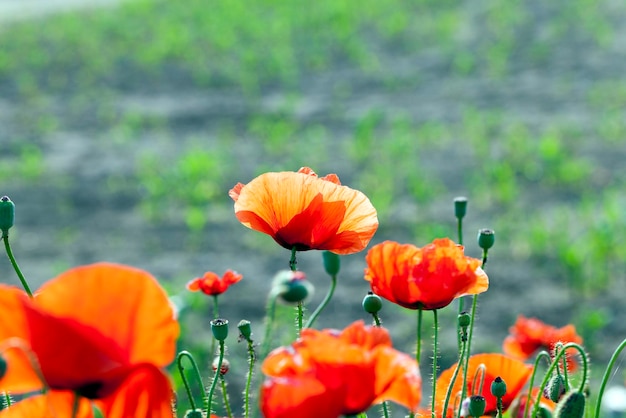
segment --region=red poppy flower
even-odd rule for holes
[[[408,244],[386,241],[371,248],[366,257],[367,267],[365,271],[365,280],[369,281],[374,293],[406,308],[431,310],[445,307],[458,297],[485,292],[489,284],[487,275],[481,268],[481,261],[464,255],[462,246],[456,244],[446,238],[436,240],[422,248]]]
[[[231,270],[227,270],[221,278],[216,274],[212,272],[207,272],[201,277],[193,280],[187,283],[187,289],[191,291],[202,291],[205,295],[216,296],[222,294],[232,285],[240,281],[243,276]]]
[[[372,405],[388,399],[415,411],[421,399],[421,379],[417,364],[414,359],[392,348],[389,334],[382,328],[366,326],[360,321],[352,324],[343,331],[304,329],[300,338],[290,346],[277,348],[266,359],[262,368],[267,377],[262,389],[261,406],[265,418],[282,418],[293,417],[306,418],[335,417],[363,412]]]
[[[490,353],[471,356],[468,363],[468,378],[466,396],[475,395],[482,395],[486,401],[485,416],[493,416],[497,410],[497,399],[491,394],[490,387],[496,377],[501,377],[506,384],[507,390],[502,400],[504,411],[508,408],[521,391],[532,372],[532,367],[512,358],[499,354]],[[437,418],[441,418],[446,396],[456,365],[441,373],[436,382],[436,398]],[[455,404],[459,405],[463,384],[463,369],[461,369],[453,386],[445,418],[456,417]],[[473,386],[474,378],[478,373],[484,373],[484,381],[481,392]]]
[[[50,391],[46,394],[23,401],[44,408],[51,403],[63,405],[61,391],[72,391],[84,398],[96,400],[107,417],[166,417],[171,418],[171,386],[168,378],[161,369],[173,360],[179,328],[166,294],[154,278],[144,271],[125,266],[101,263],[70,270],[45,284],[31,301],[23,292],[9,286],[0,286],[0,310],[12,313],[0,320],[0,343],[13,344],[17,341],[29,350],[35,358]],[[0,392],[25,393],[42,389],[42,383],[34,372],[31,363],[21,350],[13,348],[4,352],[8,365],[7,373],[0,381]],[[27,407],[18,402],[12,410]]]
[[[295,247],[297,251],[314,250],[326,250],[339,254],[349,254],[359,252],[366,247],[378,227],[377,213],[367,197],[359,191],[341,185],[338,177],[334,173],[321,178],[308,167],[303,167],[297,172],[271,172],[263,174],[246,184],[239,183],[228,193],[235,202],[234,207],[236,216],[241,223],[250,228],[269,235],[280,245],[290,250]]]
[[[556,343],[561,343],[565,344],[571,342],[582,344],[583,340],[576,332],[575,328],[572,324],[559,328],[549,325],[536,318],[528,318],[519,315],[516,322],[510,329],[510,335],[505,338],[503,345],[503,351],[510,356],[524,360],[528,359],[538,351],[544,349],[552,354]],[[567,355],[569,365],[574,368],[576,364],[573,360],[574,355],[577,353],[576,349],[569,349]]]

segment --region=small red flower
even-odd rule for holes
[[[446,238],[436,240],[422,248],[407,244],[401,244],[391,241],[386,241],[371,248],[366,257],[367,267],[365,271],[365,280],[369,281],[374,293],[406,308],[431,310],[445,307],[458,297],[485,292],[489,284],[487,275],[481,268],[481,260],[464,256],[462,246],[456,244]]]
[[[265,418],[284,418],[291,417],[306,418],[335,417],[363,412],[373,405],[389,399],[415,411],[421,399],[421,379],[417,364],[414,359],[392,348],[389,334],[382,328],[366,326],[360,321],[352,324],[343,331],[304,329],[300,338],[290,346],[277,348],[267,357],[263,365],[263,372],[268,376],[262,387],[261,406]]]
[[[326,250],[339,254],[349,254],[359,252],[365,248],[378,228],[377,213],[367,197],[361,192],[342,185],[334,173],[321,178],[309,167],[304,167],[296,172],[269,172],[259,176],[246,185],[239,183],[229,191],[229,196],[235,201],[234,208],[237,219],[247,227],[269,235],[280,245],[290,250],[294,248],[299,251],[312,250]]]
[[[570,342],[582,344],[583,340],[576,332],[575,326],[570,324],[561,328],[557,328],[547,324],[536,318],[527,318],[521,315],[517,319],[516,323],[509,329],[510,335],[505,338],[503,345],[503,351],[509,355],[522,360],[526,360],[542,349],[549,351],[552,355],[556,343],[566,344]],[[573,357],[577,352],[574,348],[567,352],[568,364],[574,367]]]
[[[243,276],[231,270],[227,270],[221,278],[215,273],[211,272],[207,272],[201,277],[193,280],[187,283],[187,289],[191,291],[202,291],[205,295],[216,296],[222,294],[232,285],[240,281]]]

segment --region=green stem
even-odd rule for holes
[[[34,297],[28,284],[17,263],[13,255],[9,241],[8,233],[3,233],[2,238],[4,242],[5,246],[6,252],[15,271],[18,276],[25,291],[30,298]]]
[[[5,409],[6,409],[10,408],[12,404],[12,400],[9,392],[5,392],[3,393],[4,399],[4,405]]]
[[[187,358],[191,364],[192,368],[195,372],[196,377],[202,388],[203,398],[203,402],[207,402],[206,395],[204,389],[204,384],[201,376],[200,371],[195,360],[191,354],[187,351],[183,350],[184,351],[179,352],[176,358],[176,364],[188,397],[191,409],[195,410],[196,406],[189,383],[186,376],[185,369],[182,363],[182,358]]]
[[[301,334],[301,332],[303,328],[303,320],[304,312],[303,303],[301,300],[297,305],[296,310],[297,319],[296,317],[297,334],[297,338],[299,338]]]
[[[444,405],[442,412],[442,416],[446,416],[447,414],[449,402],[453,388],[459,373],[461,364],[462,364],[465,355],[466,343],[465,341],[462,341],[462,346],[461,351],[459,355],[459,359],[457,363],[454,371],[449,385],[447,389]]]
[[[291,258],[290,256],[289,266],[291,271],[295,271],[297,270],[297,266],[296,253],[297,252],[296,247],[293,247],[291,251]]]
[[[463,383],[461,400],[465,399],[467,395],[467,379],[468,367],[471,350],[471,343],[473,336],[473,332],[477,302],[477,295],[473,295],[472,302],[471,315],[470,313],[471,318],[468,333],[468,340],[466,344],[466,353],[464,358]],[[458,417],[460,415],[461,409],[459,405]]]
[[[373,318],[376,326],[379,327],[381,326],[381,322],[379,317],[377,313],[372,313]]]
[[[618,347],[614,352],[605,370],[602,380],[596,404],[596,408],[594,418],[600,418],[600,410],[603,396],[606,385],[607,385],[611,370],[612,370],[616,362],[618,357],[622,351],[626,346],[626,339],[620,343]]]
[[[250,390],[253,373],[256,357],[254,349],[254,344],[252,340],[248,338],[248,355],[249,367],[247,375],[245,390],[244,395],[244,418],[248,418],[250,413],[249,406],[249,400]]]
[[[434,320],[433,325],[434,329],[433,346],[433,357],[432,388],[431,411],[432,418],[436,418],[436,383],[437,369],[438,347],[438,320],[437,309],[433,309],[433,318]]]
[[[212,401],[214,392],[217,382],[220,377],[220,373],[224,356],[224,341],[219,341],[219,355],[217,367],[215,371],[215,374],[212,380],[208,395],[206,406],[206,410],[208,415],[210,416],[212,412]]]
[[[214,300],[213,309],[213,319],[215,319],[219,318],[219,310],[218,299],[218,295],[213,295],[213,302]]]
[[[270,348],[270,339],[274,321],[275,319],[276,304],[278,295],[272,292],[269,296],[266,311],[265,329],[263,341],[261,349],[261,358],[265,358],[269,352]]]
[[[385,418],[389,418],[389,411],[388,406],[386,401],[383,401],[382,404],[383,417]]]
[[[220,374],[221,388],[222,392],[224,405],[227,413],[227,417],[232,418],[233,417],[231,408],[227,391],[227,387],[224,375]]]
[[[457,229],[458,241],[460,245],[463,245],[463,221],[461,217],[457,218]]]
[[[80,398],[78,394],[74,393],[74,396],[72,408],[72,413],[71,417],[74,418],[78,417],[77,416],[80,402]]]
[[[549,353],[545,351],[542,351],[537,354],[534,364],[529,382],[529,390],[527,395],[526,400],[523,418],[527,418],[528,413],[532,395],[532,389],[534,386],[534,382],[538,368],[539,362],[542,358],[546,359],[549,366],[551,359]]]
[[[422,322],[423,312],[420,308],[417,311],[417,324],[416,335],[417,333],[416,342],[416,352],[415,359],[419,366],[420,362],[421,356],[422,332]]]
[[[337,281],[337,275],[331,275],[331,284],[329,289],[324,299],[311,315],[304,327],[307,328],[311,328],[313,324],[319,315],[327,305],[330,301],[334,293],[336,287]]]
[[[503,416],[503,404],[502,397],[498,397],[497,400],[497,413],[496,418],[502,418]]]

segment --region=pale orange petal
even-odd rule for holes
[[[75,395],[70,391],[51,391],[44,395],[36,395],[13,404],[10,408],[0,411],[0,418],[63,418],[67,417],[84,418],[94,418],[90,402],[86,399],[82,398],[79,400],[78,409],[75,415],[72,415]]]
[[[422,381],[417,362],[412,357],[388,347],[379,346],[376,353],[376,392],[378,395],[374,403],[379,403],[386,400],[392,401],[404,406],[411,411],[416,411],[421,401],[422,389]]]

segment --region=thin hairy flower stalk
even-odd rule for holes
[[[503,398],[499,397],[497,399],[497,413],[496,418],[502,418],[503,416],[503,404],[502,399]]]
[[[4,406],[3,404],[4,408],[2,409],[6,409],[10,408],[13,402],[13,401],[9,392],[4,392],[3,394]]]
[[[549,366],[551,362],[550,354],[546,351],[542,351],[537,354],[532,371],[528,386],[532,389],[534,386],[534,382],[539,364],[542,358],[546,359]],[[529,390],[527,395],[523,418],[527,418],[529,409],[528,406],[530,405],[532,394],[532,390]]]
[[[567,393],[570,389],[569,377],[568,372],[568,368],[567,357],[565,354],[563,357],[562,355],[563,369],[563,375],[565,386],[565,390]],[[562,350],[563,348],[561,343],[557,344],[558,349]],[[560,370],[558,366],[557,369],[557,374],[560,374]]]
[[[217,382],[220,377],[220,373],[222,366],[222,361],[223,363],[225,349],[224,345],[225,345],[222,339],[219,343],[219,354],[217,366],[215,370],[215,374],[212,380],[208,395],[207,401],[205,405],[206,412],[210,416],[212,412],[212,404],[213,396]]]
[[[227,413],[228,418],[232,418],[233,417],[228,394],[227,390],[227,386],[224,375],[220,373],[220,377],[221,389],[223,397],[224,406]]]
[[[291,251],[291,255],[289,263],[289,266],[291,271],[295,271],[297,270],[297,266],[296,251],[297,253],[296,247],[293,247]]]
[[[381,405],[382,405],[382,409],[383,415],[384,418],[389,418],[389,410],[388,403],[387,401],[383,401]],[[372,314],[375,324],[375,326],[379,327],[381,326],[381,322],[376,312],[373,312]],[[413,415],[412,411],[410,417],[413,418],[414,414]]]
[[[448,409],[449,401],[452,393],[451,393],[459,373],[462,362],[465,355],[466,345],[467,347],[466,341],[462,341],[462,345],[457,364],[454,371],[449,385],[447,390],[443,408],[442,411],[447,411]]]
[[[327,305],[330,301],[333,295],[336,288],[337,282],[337,277],[334,273],[331,277],[331,284],[329,289],[324,299],[311,315],[306,323],[305,328],[311,328],[319,315]]]
[[[432,378],[433,380],[432,389],[431,410],[432,418],[436,418],[436,382],[435,382],[437,374],[438,345],[438,320],[437,309],[433,309],[433,325],[434,329],[433,344],[433,367]]]
[[[2,240],[4,241],[5,249],[12,266],[18,276],[23,288],[29,297],[32,298],[33,296],[32,292],[23,274],[16,261],[9,243],[9,238],[8,233],[4,232],[2,236]]]
[[[303,326],[303,317],[304,315],[303,302],[301,301],[297,303],[296,312],[296,325],[297,337],[299,337],[301,333]],[[291,271],[297,271],[297,261],[296,257],[297,251],[295,245],[291,251],[291,255],[289,265]]]
[[[603,395],[611,372],[618,358],[622,351],[626,346],[626,339],[622,341],[614,352],[606,368],[602,379],[597,401],[596,404],[596,408],[594,418],[600,418],[600,412]]]
[[[561,356],[564,356],[567,349],[570,348],[574,348],[579,351],[583,363],[582,366],[583,373],[579,389],[581,393],[584,391],[584,387],[587,383],[588,363],[587,355],[584,350],[583,347],[575,343],[566,343],[561,351],[557,353],[554,359],[550,365],[541,384],[540,389],[543,389],[547,384],[551,376],[561,359]],[[532,416],[537,416],[539,408],[540,400],[543,391],[540,390],[535,401]]]
[[[377,313],[372,313],[373,319],[376,326],[379,327],[381,326],[381,321]]]
[[[458,241],[459,245],[463,245],[463,218],[462,214],[457,214],[457,233]],[[459,315],[464,312],[464,297],[460,297],[458,300],[458,313]],[[461,348],[462,344],[461,337],[460,328],[457,324],[457,344],[459,352],[463,349]]]
[[[469,360],[471,349],[471,343],[473,336],[473,331],[474,327],[475,317],[478,295],[473,295],[472,299],[471,318],[469,327],[468,332],[468,340],[466,344],[465,356],[463,361],[464,365],[463,376],[463,385],[461,399],[465,399],[467,395],[467,376]],[[459,406],[457,417],[460,417],[461,409]]]
[[[416,341],[416,351],[415,358],[417,363],[420,364],[421,355],[422,333],[422,322],[423,312],[420,308],[417,311],[417,318]]]
[[[186,376],[185,369],[182,363],[182,358],[187,358],[192,365],[192,369],[195,373],[196,378],[202,389],[203,397],[203,402],[206,404],[208,400],[204,388],[204,384],[200,372],[199,368],[192,355],[188,351],[184,350],[179,352],[176,358],[176,364],[188,397],[190,405],[192,410],[196,409],[195,403],[189,383]]]
[[[245,390],[244,395],[244,418],[249,418],[250,410],[250,390],[251,384],[255,363],[256,357],[254,349],[254,344],[252,340],[248,338],[247,340],[248,346],[248,360],[249,366],[247,374]]]

